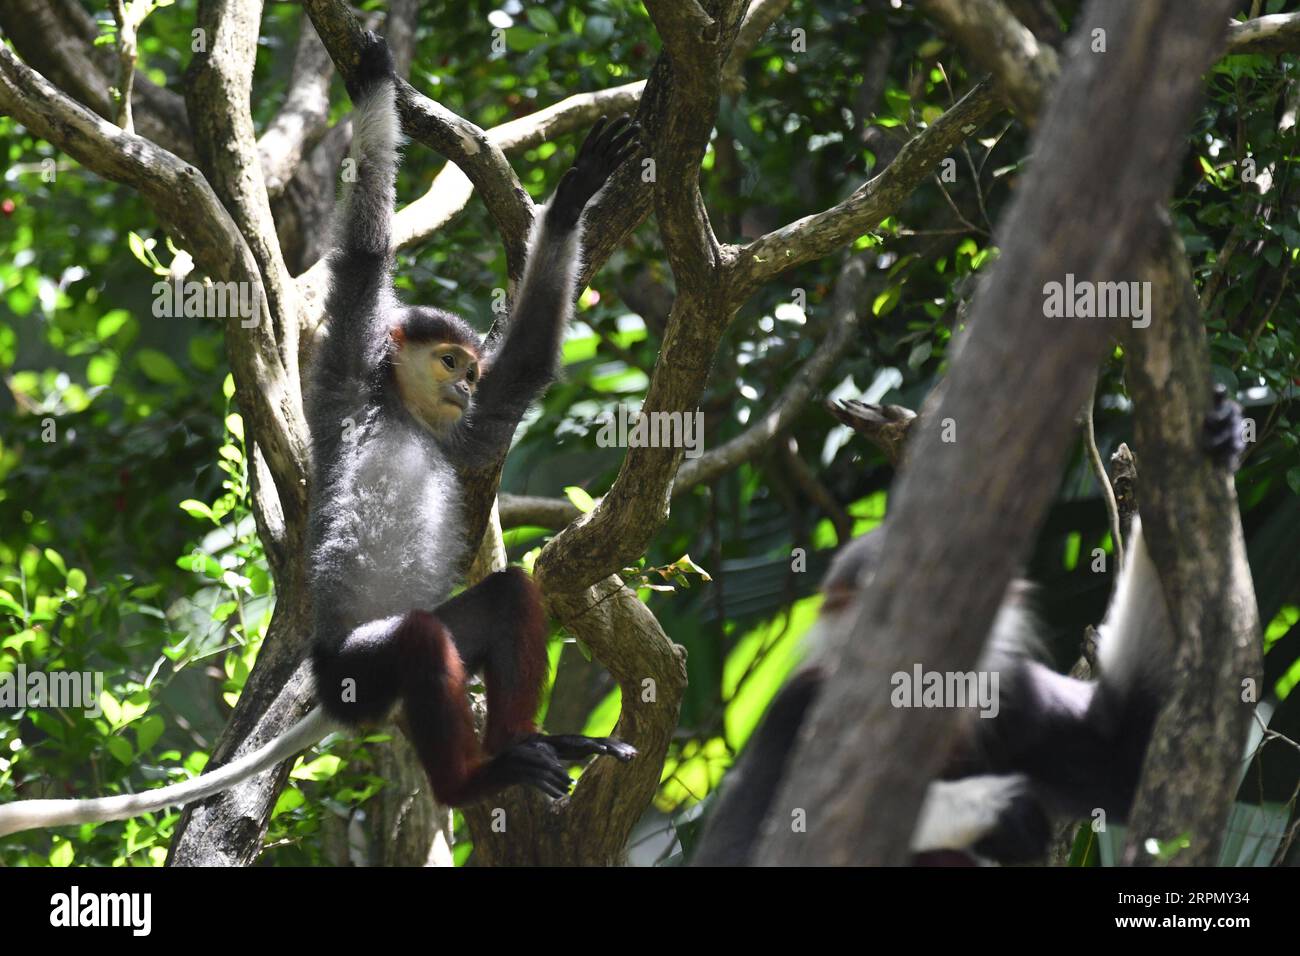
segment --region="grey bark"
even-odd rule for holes
[[[1034,164],[1000,231],[1001,258],[975,304],[970,327],[935,415],[923,417],[903,468],[885,535],[882,568],[862,595],[851,630],[833,639],[834,670],[810,720],[768,822],[769,834],[759,851],[760,863],[903,864],[922,793],[943,762],[957,714],[940,709],[911,711],[890,706],[890,676],[921,661],[929,671],[971,671],[1003,591],[1051,499],[1072,428],[1111,330],[1101,320],[1047,320],[1042,313],[1045,285],[1070,273],[1093,280],[1119,278],[1150,249],[1159,232],[1155,212],[1167,197],[1203,71],[1221,40],[1229,4],[1153,0],[1140,4],[1102,0],[1089,4],[1076,29],[1106,28],[1110,50],[1103,58],[1076,43],[1036,137]],[[806,833],[790,827],[792,810],[807,814]],[[942,439],[946,421],[958,427],[956,443]]]

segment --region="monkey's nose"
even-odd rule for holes
[[[463,379],[455,384],[455,389],[468,398],[470,395],[470,389],[467,383]]]

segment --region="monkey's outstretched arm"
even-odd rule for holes
[[[332,249],[329,255],[330,285],[325,308],[330,327],[325,356],[337,373],[363,373],[383,352],[385,330],[372,327],[392,312],[387,301],[392,294],[390,274],[393,260],[392,229],[400,124],[396,109],[396,80],[392,56],[383,38],[369,31],[363,37],[359,70],[347,89],[354,104],[352,145],[344,173],[344,194],[334,218]]]
[[[471,464],[485,463],[506,451],[523,412],[556,375],[560,340],[576,294],[575,284],[581,258],[581,216],[588,203],[618,167],[639,148],[637,124],[625,116],[613,121],[599,120],[585,140],[574,163],[561,180],[550,203],[541,212],[534,223],[525,269],[505,336],[499,348],[486,360],[487,369],[462,435],[461,454]]]
[[[198,801],[225,790],[291,757],[322,739],[336,727],[335,723],[319,705],[290,729],[261,748],[222,767],[188,781],[140,793],[88,799],[40,799],[16,801],[0,805],[0,836],[29,829],[124,819]]]

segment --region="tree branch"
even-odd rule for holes
[[[499,494],[499,514],[503,529],[531,526],[556,529],[561,528],[581,515],[581,511],[567,499],[504,493]]]
[[[1228,29],[1227,54],[1279,54],[1300,52],[1300,12],[1264,16],[1242,22],[1233,22]]]
[[[485,135],[505,152],[513,153],[528,149],[559,135],[585,127],[601,115],[617,115],[634,108],[647,82],[640,81],[607,90],[578,94],[528,116],[488,129]],[[425,242],[467,206],[475,187],[455,162],[449,162],[435,177],[427,193],[396,212],[393,223],[394,243],[398,249]],[[299,188],[314,190],[321,180],[321,170],[330,170],[323,174],[332,187],[315,201],[326,209],[333,206],[333,175],[350,133],[335,127],[310,158],[311,171]],[[314,264],[299,278],[299,289],[308,305],[304,319],[309,337],[314,334],[320,320],[326,276],[325,262],[321,261],[319,242],[303,247],[299,259],[310,259]],[[615,233],[607,219],[599,225],[590,225],[597,213],[588,212],[587,242]],[[633,229],[644,212],[639,212],[633,208],[622,207],[623,219],[616,232],[620,237]],[[605,261],[601,253],[589,251],[583,282]],[[620,187],[616,181],[605,188],[607,194]],[[328,145],[341,132],[340,143]],[[607,242],[606,249],[617,243]]]
[[[792,424],[807,405],[816,387],[836,365],[847,350],[865,308],[866,265],[860,256],[846,261],[837,278],[830,326],[823,340],[765,415],[735,438],[693,460],[684,461],[677,474],[673,490],[674,497],[701,482],[708,482],[752,459]]]
[[[725,95],[733,97],[739,94],[743,88],[742,70],[745,60],[757,45],[767,31],[790,5],[790,0],[751,0],[734,43],[722,70],[721,85]]]
[[[92,45],[100,32],[96,21],[74,0],[5,0],[0,5],[0,27],[26,62],[75,100],[107,120],[117,117],[117,107],[109,93],[110,87],[118,84],[108,78],[117,73],[117,57],[111,48]],[[136,132],[187,162],[196,161],[182,97],[157,85],[137,70],[132,82],[131,109]]]
[[[490,141],[482,129],[420,93],[403,79],[397,83],[398,106],[404,134],[424,144],[457,164],[479,192],[505,244],[508,269],[512,278],[521,276],[534,205],[500,148]],[[304,0],[304,5],[339,72],[346,78],[351,78],[356,70],[361,27],[343,0]]]
[[[655,208],[664,247],[674,274],[679,297],[708,297],[722,256],[699,191],[700,168],[717,113],[720,65],[738,28],[738,0],[718,0],[719,20],[709,16],[694,0],[653,0],[646,6],[664,43],[673,70],[674,82],[662,138],[667,148],[655,143]]]
[[[465,810],[475,836],[475,865],[529,865],[564,863],[571,865],[617,865],[623,863],[627,840],[658,785],[665,756],[678,722],[679,711],[686,684],[685,651],[670,640],[650,610],[616,575],[591,588],[574,591],[562,571],[558,577],[538,576],[549,611],[571,634],[584,643],[617,680],[621,691],[620,716],[614,734],[636,745],[640,756],[626,764],[611,760],[596,760],[584,772],[562,812],[569,826],[555,826],[555,810],[545,799],[517,788],[496,798],[511,823],[508,834],[491,825],[491,808],[479,806]],[[600,829],[599,839],[584,831],[596,822]],[[530,840],[519,840],[519,832],[529,833]]]
[[[1031,31],[1022,25],[1000,0],[921,0],[920,6],[929,15],[943,24],[946,30],[958,40],[962,48],[982,69],[995,75],[999,89],[1014,109],[1032,125],[1044,93],[1060,73],[1056,51],[1051,47],[1040,43]]]
[[[1207,459],[1201,446],[1201,424],[1210,405],[1210,357],[1196,291],[1179,239],[1171,229],[1166,240],[1174,248],[1154,250],[1143,277],[1152,283],[1151,314],[1163,318],[1127,334],[1126,380],[1135,402],[1136,440],[1142,456],[1141,512],[1144,532],[1157,568],[1179,647],[1173,665],[1173,692],[1153,731],[1122,858],[1130,865],[1160,865],[1165,861],[1145,848],[1147,839],[1187,838],[1189,846],[1172,858],[1175,865],[1216,866],[1242,770],[1241,757],[1256,699],[1242,693],[1248,681],[1259,687],[1262,667],[1258,614],[1233,483]]]
[[[129,13],[126,4],[126,0],[112,0],[112,10],[118,33],[116,44],[119,58],[117,124],[128,132],[134,132],[131,103],[137,54],[136,31],[138,24],[132,14],[135,8]]]
[[[260,534],[277,527],[287,540],[277,552],[282,562],[271,564],[276,584],[276,610],[256,666],[212,754],[209,766],[220,766],[248,748],[251,741],[283,731],[310,706],[309,682],[299,661],[311,635],[301,553],[308,510],[306,430],[298,368],[299,299],[278,245],[267,192],[259,163],[250,99],[262,0],[199,0],[198,23],[207,44],[193,55],[187,74],[186,95],[191,115],[195,117],[195,143],[213,184],[249,240],[267,295],[277,352],[276,365],[257,369],[250,378],[242,368],[251,343],[231,325],[225,337],[241,408],[268,393],[284,406],[285,416],[303,453],[285,473],[267,456],[275,488],[260,480],[260,469],[254,472],[253,507]],[[184,865],[248,862],[255,853],[268,824],[270,808],[289,771],[285,765],[271,773],[257,776],[184,811],[169,856],[170,863]],[[258,447],[264,446],[264,437],[254,421],[248,431]]]
[[[527,116],[504,123],[485,131],[485,137],[505,153],[515,154],[591,124],[602,115],[619,115],[635,108],[647,81],[639,81],[610,89],[574,95]],[[400,210],[394,218],[394,242],[399,249],[425,241],[465,207],[473,193],[473,184],[458,166],[449,162],[436,176],[426,194]]]
[[[657,130],[650,130],[655,167],[654,202],[661,235],[674,274],[677,295],[643,406],[643,412],[686,412],[695,406],[705,386],[717,345],[732,313],[718,295],[719,248],[706,218],[698,188],[699,167],[713,127],[719,97],[718,72],[740,21],[739,0],[716,0],[710,5],[718,18],[704,17],[719,29],[702,24],[697,4],[673,5],[657,1],[648,7],[669,51],[672,85],[665,92],[656,81],[663,75],[659,65],[645,91],[642,109],[664,109]],[[550,541],[537,561],[539,571],[552,563],[563,567],[572,586],[585,588],[618,571],[640,555],[665,518],[671,484],[682,456],[682,449],[631,448],[611,488],[591,512],[585,514]]]
[[[1164,319],[1130,335],[1129,384],[1136,398],[1138,439],[1150,481],[1144,482],[1144,524],[1175,628],[1182,641],[1173,696],[1155,730],[1125,854],[1127,862],[1153,864],[1158,860],[1142,851],[1142,835],[1192,835],[1192,848],[1174,859],[1181,864],[1214,864],[1234,793],[1235,767],[1251,709],[1240,702],[1239,691],[1244,676],[1258,676],[1258,623],[1234,493],[1225,491],[1198,447],[1199,424],[1209,406],[1209,360],[1197,295],[1185,253],[1170,220],[1164,219],[1145,272],[1154,292],[1151,313]],[[973,27],[944,0],[926,0],[970,49],[1029,49],[1024,32],[995,0],[974,0],[967,11],[981,8],[982,26]],[[995,57],[985,64],[998,72],[1004,88],[1016,88],[1017,110],[1031,122],[1054,80],[1056,60],[1048,55],[1039,69],[1021,69],[1014,57]],[[1108,501],[1119,564],[1118,511],[1098,457],[1094,465]],[[996,25],[1006,33],[1000,39],[988,33]],[[1189,765],[1201,770],[1189,777]]]
[[[765,235],[742,247],[728,247],[730,260],[726,270],[728,286],[727,297],[734,310],[761,286],[786,270],[824,256],[874,228],[897,208],[933,171],[948,154],[1001,109],[1001,102],[987,81],[976,86],[934,122],[908,142],[889,166],[854,192],[852,196],[828,210],[805,217]]]
[[[305,12],[300,18],[298,40],[287,94],[279,110],[256,143],[262,172],[269,195],[274,199],[286,188],[300,164],[307,149],[321,137],[328,125],[330,81],[333,73],[333,64]]]
[[[677,473],[670,493],[675,498],[686,493],[701,483],[711,481],[753,459],[794,422],[807,405],[818,385],[833,369],[852,342],[862,306],[866,271],[862,260],[854,258],[845,263],[838,278],[831,321],[822,342],[764,415],[737,437],[695,459],[685,459]],[[500,498],[500,517],[504,529],[528,525],[560,529],[583,513],[567,499],[503,494]]]

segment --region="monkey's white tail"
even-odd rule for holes
[[[257,750],[213,771],[184,782],[140,793],[88,799],[38,799],[17,801],[0,805],[0,836],[35,828],[126,819],[175,805],[183,805],[203,799],[227,789],[242,780],[268,769],[320,740],[335,727],[335,722],[318,706],[290,729]]]

